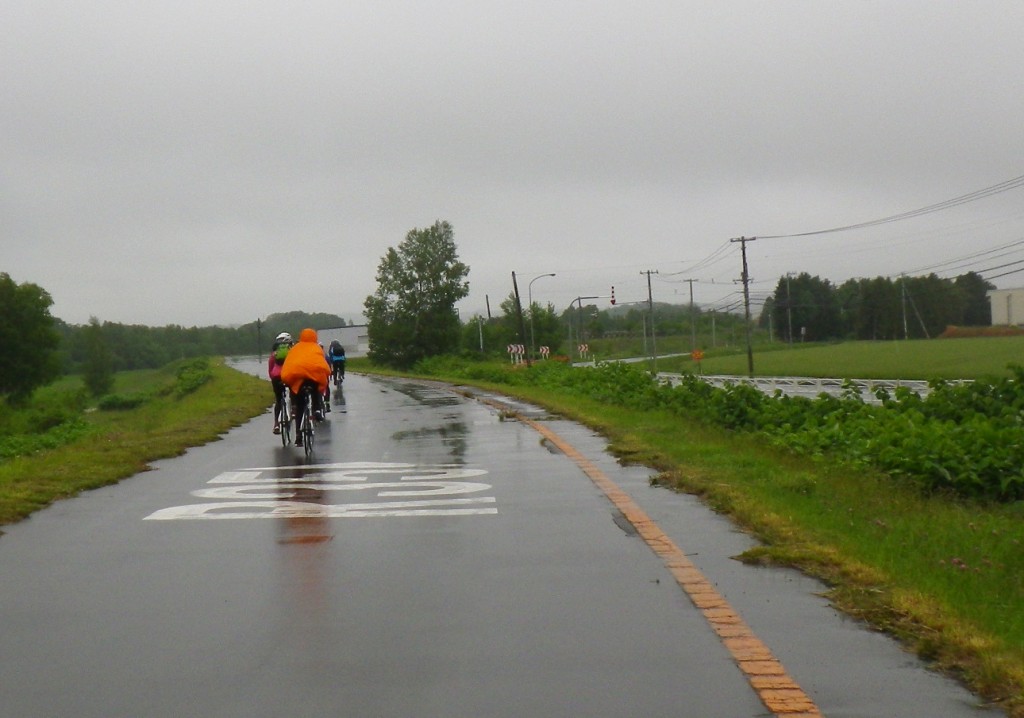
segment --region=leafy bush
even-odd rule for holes
[[[210,363],[208,358],[202,357],[181,362],[176,368],[176,380],[169,392],[179,398],[195,391],[212,379],[213,375]]]
[[[742,382],[718,389],[690,375],[675,386],[657,383],[640,367],[622,363],[601,364],[592,368],[573,368],[557,362],[539,362],[527,370],[482,363],[457,366],[433,359],[420,369],[442,369],[446,376],[457,370],[465,377],[515,385],[530,384],[606,403],[642,409],[665,409],[682,416],[735,431],[758,433],[773,445],[807,456],[829,458],[877,470],[914,483],[926,492],[952,492],[965,497],[1006,501],[1024,500],[1024,368],[1011,366],[1013,376],[963,385],[933,382],[926,398],[899,387],[894,393],[880,392],[881,405],[867,404],[851,385],[838,397],[823,395],[816,399],[766,394]]]
[[[98,408],[103,411],[129,410],[140,406],[147,401],[149,397],[143,394],[110,394],[100,399],[98,403]]]
[[[33,400],[31,404],[20,413],[21,428],[19,432],[28,433],[43,433],[68,422],[73,421],[79,417],[84,408],[83,395],[79,392],[71,392],[46,400]]]
[[[89,425],[82,419],[78,417],[55,426],[42,433],[24,434],[17,434],[0,437],[0,459],[7,459],[31,454],[43,450],[56,448],[72,442],[80,438],[89,431]]]

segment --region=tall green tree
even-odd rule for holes
[[[500,304],[501,313],[493,322],[493,336],[497,340],[500,350],[504,352],[508,344],[520,344],[520,339],[518,316],[516,312],[515,295],[511,292]],[[525,341],[529,341],[528,333]],[[528,310],[524,306],[524,313]]]
[[[963,309],[959,323],[968,326],[987,326],[991,324],[991,308],[987,292],[996,289],[996,285],[986,280],[974,271],[955,277],[954,285],[960,293]]]
[[[963,315],[963,307],[962,294],[957,290],[953,281],[940,278],[933,273],[926,276],[906,277],[901,279],[908,304],[908,317],[909,337],[914,338],[922,338],[937,337],[950,325],[961,323]]]
[[[835,288],[829,281],[804,273],[792,277],[786,276],[780,278],[773,296],[771,306],[775,313],[773,318],[780,324],[777,328],[778,334],[790,341],[822,341],[843,336],[843,322],[841,309]]]
[[[535,345],[534,349],[538,351],[541,346],[547,346],[551,354],[557,354],[561,352],[565,334],[561,323],[551,303],[543,307],[535,301],[529,310],[529,323],[528,330]]]
[[[0,273],[0,358],[0,396],[18,402],[28,397],[34,389],[55,379],[61,371],[57,351],[60,340],[50,310],[52,299],[48,292],[33,283],[18,284],[6,273]]]
[[[397,248],[389,248],[379,264],[376,277],[377,288],[374,294],[367,297],[363,305],[368,320],[369,356],[373,362],[398,368],[409,368],[422,358],[458,351],[461,327],[455,307],[457,301],[467,296],[469,267],[459,260],[452,227],[447,221],[438,221],[428,228],[411,230]]]
[[[92,317],[88,325],[84,330],[86,357],[84,368],[83,377],[86,387],[92,396],[99,397],[109,393],[113,387],[114,380],[113,357],[104,335],[104,331],[97,318]]]
[[[878,277],[871,279],[849,280],[856,283],[857,299],[853,306],[852,325],[855,338],[865,340],[891,340],[903,337],[903,317],[900,286],[891,279],[884,277]]]

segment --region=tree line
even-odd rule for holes
[[[653,319],[647,306],[599,308],[595,305],[571,306],[557,315],[552,304],[521,307],[513,292],[502,303],[498,318],[474,316],[462,322],[455,305],[469,293],[469,267],[460,261],[451,224],[440,220],[430,227],[413,229],[397,247],[389,248],[377,268],[377,291],[365,299],[371,361],[406,369],[425,357],[456,353],[503,354],[510,343],[549,348],[552,355],[574,352],[574,343],[619,336],[691,335],[706,338],[743,329],[744,318],[694,306],[653,304]],[[32,346],[32,352],[8,351],[0,359],[0,398],[21,399],[62,373],[84,373],[89,380],[95,375],[94,394],[109,386],[109,374],[116,371],[160,367],[173,360],[205,356],[262,353],[279,331],[297,332],[303,326],[334,327],[347,324],[337,314],[277,313],[238,327],[152,327],[91,320],[87,326],[70,325],[49,315],[52,298],[43,288],[31,283],[17,284],[5,273],[0,273],[0,345],[7,347]],[[838,286],[808,273],[782,276],[765,303],[757,325],[774,336],[787,341],[871,340],[936,337],[949,325],[976,326],[991,324],[987,292],[995,287],[973,271],[950,280],[931,276],[850,280]]]
[[[450,223],[439,221],[429,228],[411,230],[397,248],[390,248],[377,269],[378,290],[363,303],[369,322],[370,359],[380,364],[409,368],[422,358],[448,353],[502,354],[510,343],[549,347],[552,354],[574,352],[574,343],[617,336],[692,335],[695,348],[713,342],[719,331],[726,342],[746,327],[743,317],[692,306],[653,304],[653,313],[647,306],[599,308],[595,305],[571,306],[558,315],[551,304],[522,307],[513,292],[501,304],[501,314],[496,317],[475,316],[462,322],[454,304],[469,293],[468,267],[459,260]],[[929,276],[850,280],[838,286],[809,273],[781,276],[773,293],[766,300],[757,323],[760,330],[785,341],[875,340],[937,337],[950,325],[979,326],[991,324],[987,292],[995,287],[973,271],[950,280]]]
[[[285,331],[295,334],[304,327],[336,327],[346,325],[345,319],[333,314],[294,311],[274,314],[236,327],[211,326],[189,327],[174,325],[155,327],[94,320],[85,326],[71,325],[59,320],[53,322],[60,340],[58,356],[65,373],[80,373],[90,358],[92,334],[99,334],[110,355],[111,368],[115,371],[156,368],[178,359],[206,356],[223,356],[267,353],[277,333]]]
[[[942,279],[934,274],[913,277],[854,279],[837,286],[824,279],[805,273],[780,277],[774,291],[767,299],[759,319],[760,327],[787,341],[826,341],[839,339],[878,340],[937,337],[949,326],[986,326],[991,324],[991,313],[987,292],[996,288],[976,273],[970,272],[951,279]]]
[[[92,318],[87,325],[70,324],[51,315],[52,297],[45,289],[31,282],[17,283],[6,273],[0,273],[0,345],[7,348],[0,356],[0,398],[18,402],[30,396],[33,390],[65,374],[83,374],[93,395],[99,395],[109,390],[113,372],[161,367],[174,360],[210,356],[259,354],[269,351],[272,340],[281,331],[296,333],[303,327],[336,327],[346,325],[345,319],[333,314],[294,311],[274,314],[237,327],[206,326],[201,327],[129,325]]]

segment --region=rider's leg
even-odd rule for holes
[[[285,406],[284,401],[284,394],[285,388],[283,383],[278,377],[271,380],[275,397],[274,416],[274,433],[279,433],[280,427],[281,416]],[[287,416],[282,418],[287,421]]]
[[[321,392],[318,385],[314,382],[308,382],[308,384],[312,389],[314,415],[319,419],[323,419],[324,415],[324,396]]]
[[[302,414],[301,409],[301,399],[300,395],[294,393],[289,389],[291,404],[293,410],[295,425],[295,435],[297,440],[297,444],[301,444],[301,435],[300,431]]]

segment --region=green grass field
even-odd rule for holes
[[[231,369],[219,360],[209,362],[210,380],[193,390],[179,393],[178,363],[158,370],[118,373],[114,390],[124,395],[141,394],[147,398],[140,406],[127,410],[104,411],[88,408],[75,425],[85,425],[65,442],[52,447],[44,445],[37,430],[27,435],[28,441],[16,444],[25,450],[0,462],[0,524],[18,521],[56,500],[112,483],[147,469],[147,462],[178,455],[188,448],[216,440],[220,434],[265,411],[272,401],[266,381]],[[58,408],[59,403],[79,405],[82,401],[81,377],[68,377],[37,392],[31,407],[10,414],[26,414]],[[11,416],[9,431],[15,430],[18,422]],[[0,435],[0,442],[18,437]]]
[[[1009,364],[1024,364],[1024,337],[980,337],[974,338],[919,340],[880,342],[849,342],[826,345],[796,346],[791,349],[780,344],[754,348],[754,375],[759,376],[800,376],[863,379],[977,379],[989,376],[1009,376]],[[746,353],[733,350],[728,354],[707,350],[699,369],[706,374],[747,375],[748,369]],[[697,365],[688,357],[658,359],[658,371],[697,373]]]

